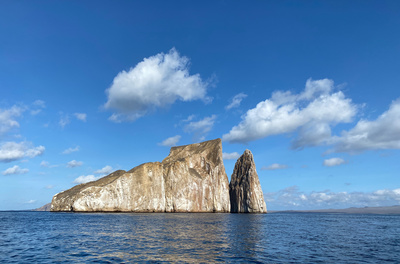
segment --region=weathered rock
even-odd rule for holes
[[[71,211],[92,212],[96,211],[109,212],[119,211],[124,212],[230,212],[229,184],[222,159],[222,146],[220,138],[202,143],[172,148],[169,155],[163,162],[145,163],[127,172],[121,170],[113,173],[96,181],[78,185],[70,189],[55,195],[52,200],[51,211]]]
[[[222,160],[222,148],[221,139],[201,143],[171,148],[169,156],[163,160],[164,174],[165,182],[166,212],[230,212],[229,183]]]
[[[262,189],[260,184],[254,161],[253,156],[250,150],[245,150],[242,156],[237,160],[231,179],[229,191],[230,195],[231,207],[231,213],[266,213],[267,211],[266,204],[264,200]]]

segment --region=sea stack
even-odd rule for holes
[[[264,200],[262,189],[260,184],[254,161],[253,156],[250,150],[245,150],[242,156],[237,160],[231,179],[229,189],[231,205],[231,213],[266,213],[267,211],[266,204]]]
[[[96,212],[230,212],[229,183],[225,170],[222,157],[222,145],[220,139],[171,148],[170,155],[161,162],[146,163],[138,166],[127,172],[122,170],[113,173],[96,181],[78,185],[54,196],[51,205],[51,211]]]

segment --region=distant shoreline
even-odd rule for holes
[[[366,207],[358,208],[354,207],[343,209],[328,209],[308,210],[278,210],[268,211],[268,213],[336,213],[357,214],[400,214],[400,205],[395,205],[393,206],[371,207]]]

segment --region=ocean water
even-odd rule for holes
[[[263,263],[400,263],[400,215],[370,215],[307,213],[241,214],[147,214],[61,213],[39,212],[0,212],[0,263],[129,263],[144,262],[157,263],[161,262],[204,263],[226,262]]]

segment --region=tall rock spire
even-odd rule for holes
[[[260,184],[254,161],[253,156],[250,150],[245,150],[242,156],[237,160],[231,179],[229,187],[230,200],[231,206],[231,213],[266,213],[267,211],[266,204],[264,200],[262,189]]]

